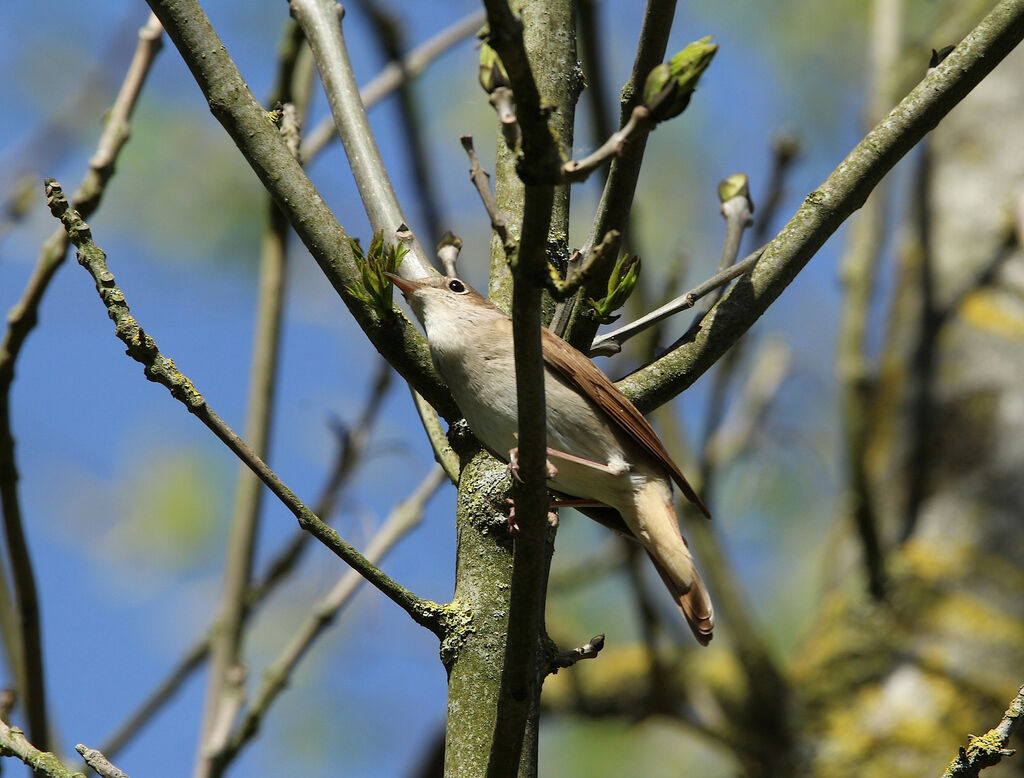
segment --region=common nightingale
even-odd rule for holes
[[[708,510],[676,466],[648,421],[589,358],[547,329],[541,329],[547,418],[547,440],[552,490],[592,505],[580,509],[601,523],[640,541],[682,612],[697,640],[705,646],[713,635],[713,606],[680,530],[673,507],[672,482],[708,517]],[[408,280],[389,274],[423,324],[434,363],[475,435],[492,454],[505,462],[514,461],[518,424],[512,319],[459,278],[439,276]]]

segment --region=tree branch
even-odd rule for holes
[[[623,153],[613,159],[590,234],[581,252],[584,259],[588,256],[593,246],[613,229],[622,234],[627,224],[646,146],[647,134],[642,134],[624,148]],[[633,109],[641,102],[644,83],[650,71],[664,59],[676,6],[675,0],[648,0],[630,79],[622,90],[619,127],[624,128],[632,117]],[[575,311],[571,312],[566,332],[567,339],[578,348],[585,351],[593,340],[597,327],[597,323],[581,316],[578,304]],[[612,246],[606,257],[577,297],[599,299],[611,273],[619,253],[619,244]]]
[[[859,206],[884,175],[1024,38],[1024,0],[1002,0],[935,70],[930,74],[875,128],[855,148],[819,188],[807,196],[803,205],[766,249],[748,277],[739,281],[709,314],[692,342],[686,343],[618,384],[643,412],[663,404],[692,384],[734,343],[779,296],[822,245]]]
[[[244,746],[256,736],[270,707],[287,685],[298,665],[315,641],[330,625],[362,584],[363,578],[355,571],[350,571],[341,577],[329,593],[314,605],[312,612],[264,674],[264,679],[238,729],[217,756],[217,761],[222,770],[234,759]],[[410,496],[395,507],[369,543],[364,556],[375,565],[403,538],[421,523],[426,502],[447,479],[443,469],[436,465]]]
[[[947,768],[942,778],[977,778],[982,769],[997,764],[1004,756],[1011,756],[1016,752],[1006,748],[1014,734],[1021,729],[1024,718],[1024,685],[1006,710],[1000,724],[981,737],[971,736],[967,748],[961,747],[958,755]]]
[[[362,281],[347,236],[248,88],[197,0],[148,0],[197,81],[214,114],[272,196],[375,348],[447,419],[459,418],[459,414],[448,391],[434,369],[423,337],[412,323],[401,313],[382,321],[371,308],[349,292],[348,287],[360,288]]]
[[[55,754],[42,751],[31,744],[21,730],[15,727],[9,727],[4,721],[0,720],[0,757],[9,756],[18,758],[36,773],[54,778],[86,778],[80,773],[74,772],[68,769]]]
[[[208,405],[191,381],[178,370],[173,361],[161,354],[154,341],[131,316],[124,296],[107,267],[105,254],[93,241],[89,228],[74,209],[70,208],[57,182],[47,179],[48,205],[55,217],[61,220],[78,252],[78,261],[94,278],[97,289],[111,319],[115,324],[115,333],[127,346],[127,354],[144,366],[144,373],[148,379],[162,385],[236,454],[268,487],[296,517],[301,527],[309,532],[410,615],[413,620],[441,637],[445,634],[445,608],[436,603],[418,597],[388,577],[311,511]]]
[[[351,429],[338,429],[336,436],[340,444],[334,465],[314,506],[314,513],[326,520],[334,513],[339,493],[356,472],[365,455],[370,432],[378,415],[393,372],[390,366],[382,359],[381,367],[372,383],[364,405],[354,416],[356,422]],[[101,749],[103,753],[113,756],[125,746],[172,697],[177,690],[208,658],[211,637],[217,626],[214,621],[206,631],[185,653],[164,679],[114,733],[107,738]],[[245,597],[247,619],[295,568],[313,535],[298,528],[292,537],[268,560],[258,581],[251,586]]]
[[[0,348],[0,501],[15,593],[18,603],[20,623],[10,636],[5,629],[5,638],[21,640],[19,662],[9,649],[12,673],[17,680],[27,716],[30,736],[44,751],[49,745],[47,722],[43,660],[35,577],[22,526],[21,507],[17,489],[18,476],[10,410],[10,391],[14,376],[15,364],[25,340],[37,323],[39,306],[53,276],[64,261],[69,243],[63,229],[58,228],[43,246],[34,272],[21,298],[8,314],[6,330]],[[129,121],[153,61],[162,47],[162,27],[152,15],[139,33],[136,50],[89,165],[89,170],[72,198],[84,213],[91,214],[98,207],[114,169],[116,158],[130,136]]]
[[[408,228],[408,222],[398,201],[369,124],[350,63],[339,17],[340,6],[333,0],[290,0],[291,12],[304,30],[315,59],[337,129],[347,154],[350,168],[374,234],[383,230],[386,241],[391,242],[404,225]],[[409,229],[409,237],[402,241],[410,249],[398,271],[406,278],[419,278],[436,273],[427,254]]]
[[[439,32],[424,43],[414,49],[399,63],[393,62],[388,64],[369,82],[359,92],[361,102],[366,110],[395,90],[406,80],[419,76],[430,62],[453,46],[478,30],[487,18],[482,10],[470,14]],[[337,135],[333,117],[326,117],[304,139],[301,150],[303,159],[308,163],[320,153]]]

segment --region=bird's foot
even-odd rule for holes
[[[522,533],[522,529],[516,518],[515,504],[513,498],[506,498],[506,502],[510,507],[508,521],[508,528],[509,534],[514,536]],[[561,505],[553,501],[551,505],[552,510],[548,512],[547,517],[548,524],[553,527],[558,527],[558,518],[557,513],[553,512]]]
[[[508,460],[507,469],[512,476],[522,484],[523,480],[519,474],[518,446],[508,451]],[[546,460],[546,478],[551,479],[555,478],[558,474],[557,468],[552,464],[550,460]],[[553,450],[548,448],[549,453]]]

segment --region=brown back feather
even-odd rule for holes
[[[544,356],[549,365],[559,372],[568,382],[594,401],[651,456],[667,469],[687,499],[694,503],[707,518],[711,518],[709,510],[687,481],[684,475],[671,458],[657,434],[647,420],[633,404],[592,361],[568,343],[546,329],[541,330]]]

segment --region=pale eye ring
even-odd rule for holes
[[[465,284],[458,279],[453,279],[448,282],[448,288],[453,292],[460,294],[465,294],[469,291]]]

